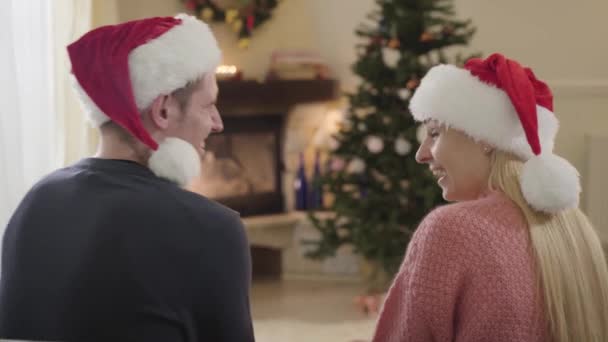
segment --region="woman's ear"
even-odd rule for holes
[[[495,149],[491,146],[484,144],[482,145],[483,151],[486,155],[491,155],[494,150]]]

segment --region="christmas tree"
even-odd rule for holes
[[[364,41],[357,48],[359,58],[353,67],[354,72],[363,79],[356,92],[348,95],[350,103],[348,113],[333,141],[330,154],[330,169],[321,180],[324,190],[334,199],[327,209],[331,215],[314,211],[310,213],[311,220],[320,233],[320,240],[305,242],[313,245],[308,257],[321,258],[332,256],[341,245],[352,245],[355,251],[378,268],[370,280],[376,288],[386,286],[399,267],[412,234],[423,217],[442,201],[440,191],[427,166],[418,164],[414,159],[423,131],[408,112],[409,99],[418,86],[420,80],[431,67],[439,63],[462,64],[463,58],[458,54],[449,62],[447,48],[468,43],[475,31],[470,22],[454,19],[452,0],[377,0],[378,9],[368,17],[376,24],[364,24],[355,32]]]

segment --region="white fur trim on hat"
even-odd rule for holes
[[[194,17],[184,14],[175,16],[183,22],[157,38],[134,49],[129,56],[129,66],[132,85],[136,103],[139,109],[146,109],[158,95],[170,93],[176,89],[183,87],[189,82],[201,78],[205,73],[215,71],[221,60],[221,53],[216,40],[208,26]]]
[[[515,109],[506,93],[497,87],[483,82],[466,70],[452,65],[438,65],[429,70],[416,91],[410,102],[410,110],[416,121],[424,121],[430,119],[435,119],[450,126],[458,129],[477,140],[483,141],[505,151],[512,152],[524,160],[531,158],[533,154]],[[541,149],[546,152],[552,152],[554,145],[554,141],[558,128],[558,122],[554,114],[544,107],[537,106],[537,112]]]
[[[530,158],[524,165],[521,176],[520,182],[523,195],[526,200],[531,206],[537,210],[549,213],[554,213],[564,209],[578,206],[580,191],[579,173],[568,161],[554,154],[543,154]]]
[[[215,71],[221,60],[221,53],[216,40],[208,26],[194,17],[184,14],[180,14],[175,17],[181,19],[182,23],[172,28],[160,36],[134,49],[129,55],[129,69],[131,82],[136,105],[139,110],[145,110],[157,96],[170,93],[175,90],[184,87],[190,82],[200,79],[204,74]],[[92,124],[97,127],[110,120],[93,102],[76,81],[73,85],[79,95],[83,107]]]
[[[78,82],[75,76],[70,73],[69,78],[71,84],[79,100],[82,109],[85,113],[85,115],[90,123],[94,127],[100,127],[104,123],[110,121],[110,118],[102,112],[99,108],[91,99],[85,92]]]
[[[200,174],[201,164],[200,158],[196,150],[190,143],[178,138],[171,137],[165,139],[153,153],[149,160],[148,165],[151,170],[159,177],[164,178],[176,183],[180,186],[186,186],[196,177]]]

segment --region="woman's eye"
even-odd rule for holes
[[[436,130],[432,130],[428,132],[428,134],[431,138],[435,138],[435,137],[439,136],[439,132]]]

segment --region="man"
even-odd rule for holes
[[[76,87],[93,122],[100,127],[101,143],[96,157],[83,160],[72,166],[56,171],[41,181],[28,193],[8,224],[3,241],[2,269],[0,293],[0,338],[63,341],[254,341],[249,307],[250,265],[249,247],[238,213],[182,188],[198,174],[207,136],[222,131],[223,124],[215,105],[218,90],[214,74],[221,57],[216,40],[206,25],[190,16],[180,15],[176,17],[152,18],[94,29],[68,47]]]

